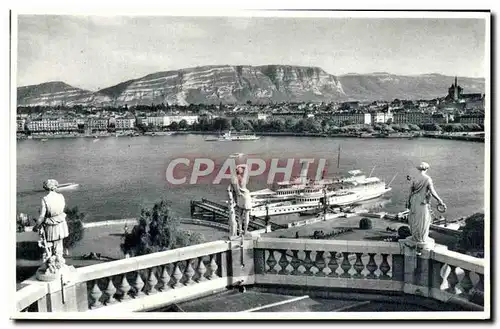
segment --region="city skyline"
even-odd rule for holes
[[[435,73],[452,76],[475,77],[485,78],[485,29],[486,23],[484,19],[438,18],[376,18],[282,17],[214,17],[140,16],[134,17],[19,15],[18,19],[17,76],[17,86],[32,85],[50,81],[63,81],[73,86],[95,91],[128,80],[142,77],[150,73],[210,65],[264,65],[269,64],[311,66],[320,67],[330,74],[341,75],[352,73],[365,74],[380,72],[402,75],[415,75]]]

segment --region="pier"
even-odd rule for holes
[[[200,200],[202,201],[192,200],[190,204],[191,210],[191,217],[196,218],[208,220],[212,221],[217,222],[227,223],[229,214],[228,213],[228,206],[224,204],[220,204],[216,202],[203,198]],[[277,213],[270,214],[262,216],[257,216],[253,215],[250,217],[249,228],[252,230],[262,229],[270,225],[272,231],[276,230],[288,228],[288,226],[278,224],[270,221],[269,218],[266,221],[266,217],[274,216],[279,214]]]

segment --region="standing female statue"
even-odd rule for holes
[[[237,197],[237,206],[239,210],[239,222],[240,232],[242,236],[246,235],[248,231],[248,227],[250,219],[250,214],[252,207],[252,199],[249,191],[246,186],[248,179],[248,173],[246,165],[238,165],[236,168],[236,174],[237,175],[233,176],[232,183],[233,188],[236,193]]]
[[[58,184],[57,180],[49,179],[43,183],[43,188],[49,193],[42,198],[40,215],[34,228],[34,230],[39,232],[41,236],[41,246],[45,249],[44,256],[45,265],[39,271],[46,275],[51,275],[55,274],[66,264],[63,255],[64,252],[63,241],[69,234],[66,218],[66,214],[64,213],[65,203],[64,196],[56,191]]]
[[[442,200],[438,195],[434,187],[432,179],[427,175],[427,171],[430,167],[428,163],[422,162],[417,168],[421,174],[412,180],[410,195],[408,201],[408,207],[409,211],[408,220],[412,236],[411,239],[417,243],[424,243],[428,240],[429,230],[432,221],[430,209],[430,202],[431,196],[435,198],[440,206],[446,210],[446,207]]]

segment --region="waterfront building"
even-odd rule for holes
[[[386,114],[386,112],[376,112],[372,114],[372,122],[375,123],[381,123],[394,122],[394,116],[392,112],[391,112],[389,108]]]
[[[88,122],[88,126],[93,130],[107,130],[108,128],[109,123],[109,119],[105,118],[90,118]]]
[[[393,114],[393,123],[398,124],[421,124],[428,123],[432,122],[432,119],[431,114],[422,112],[423,111],[412,111],[408,112],[398,112]]]
[[[460,123],[467,124],[484,124],[484,120],[485,116],[484,113],[477,113],[473,114],[468,114],[457,117],[457,121]]]
[[[183,120],[185,120],[189,126],[198,121],[199,117],[198,115],[189,115],[180,114],[176,115],[169,115],[157,116],[137,117],[137,123],[148,126],[161,127],[166,127],[174,122],[178,123]]]
[[[142,123],[147,126],[162,127],[168,126],[169,124],[166,116],[147,116],[149,117],[142,118],[141,123]]]
[[[341,125],[345,123],[356,124],[371,124],[371,115],[368,113],[362,113],[342,112],[336,112],[338,113],[333,113],[329,118],[337,125]]]
[[[431,122],[437,124],[445,124],[449,122],[449,117],[447,114],[443,113],[433,113],[431,117]]]
[[[28,131],[35,132],[47,132],[70,131],[75,131],[78,129],[77,124],[75,119],[68,119],[61,118],[57,119],[42,119],[34,120],[27,122],[26,127]]]
[[[135,118],[116,118],[115,121],[115,129],[120,130],[134,129],[136,120]]]
[[[184,120],[186,121],[188,125],[192,125],[194,123],[198,122],[198,115],[168,115],[164,117],[164,125],[168,126],[174,122],[178,123]]]

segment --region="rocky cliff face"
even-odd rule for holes
[[[344,96],[342,89],[335,77],[318,68],[284,66],[272,65],[259,67],[245,66],[209,66],[155,73],[139,79],[129,81],[100,91],[100,93],[116,99],[117,104],[146,104],[166,102],[174,104],[206,103],[210,104],[229,103],[242,103],[249,101],[260,103],[287,101],[305,101],[338,99]]]
[[[51,82],[38,85],[18,88],[18,105],[55,105],[59,104],[72,105],[127,105],[168,103],[181,105],[194,104],[244,103],[248,101],[255,103],[316,101],[373,100],[412,99],[431,98],[445,95],[454,78],[440,75],[398,76],[385,73],[366,75],[347,75],[336,77],[317,67],[286,66],[282,65],[250,66],[227,66],[207,66],[154,73],[138,79],[129,80],[114,86],[95,92],[75,88],[61,82]],[[484,79],[459,78],[459,83],[466,93],[484,92]]]

